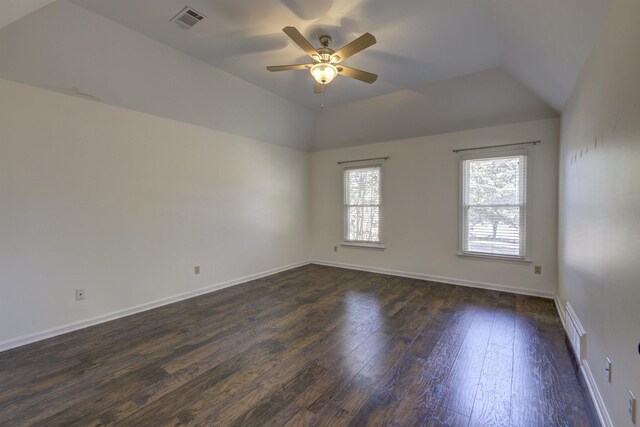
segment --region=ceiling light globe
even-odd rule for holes
[[[311,74],[318,83],[326,85],[332,81],[336,77],[338,73],[337,68],[333,64],[327,63],[319,63],[312,66],[310,70]]]

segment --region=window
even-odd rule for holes
[[[381,165],[370,165],[358,167],[344,168],[344,240],[348,243],[356,243],[380,245],[381,239],[381,175],[382,169]]]
[[[527,150],[517,150],[519,151],[466,154],[461,157],[461,254],[520,259],[525,259],[527,254]]]

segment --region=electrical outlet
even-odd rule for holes
[[[76,289],[75,293],[75,297],[76,301],[84,300],[85,298],[85,291],[82,289]]]
[[[606,363],[605,370],[608,374],[608,382],[611,383],[612,381],[612,364],[611,360],[607,357],[606,359]]]
[[[333,247],[334,252],[338,252],[338,247],[336,246]]]
[[[200,273],[200,266],[195,266],[194,269],[194,273],[195,275],[199,275]]]
[[[636,424],[636,407],[637,405],[636,398],[633,393],[629,390],[629,412],[632,424]]]
[[[534,274],[542,274],[542,266],[537,265],[535,266],[534,267]]]

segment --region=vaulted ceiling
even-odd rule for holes
[[[441,133],[559,116],[589,54],[613,0],[187,0],[0,0],[0,78],[77,95],[81,93],[106,103],[293,148],[315,150]],[[319,48],[318,36],[329,33],[336,49],[368,31],[376,36],[378,43],[346,60],[343,64],[379,74],[379,80],[372,85],[339,76],[321,96],[313,93],[313,79],[307,71],[268,72],[265,66],[308,62],[306,55],[280,30],[286,26],[295,26]],[[170,21],[187,4],[207,17],[187,31]]]
[[[500,66],[557,111],[561,111],[610,6],[610,0],[252,0],[191,0],[186,3],[207,17],[186,32],[168,21],[185,6],[185,0],[70,0],[77,4],[301,105],[317,109],[323,104],[332,107],[393,92],[423,87],[428,84]],[[264,66],[307,62],[305,55],[279,30],[288,25],[295,26],[319,48],[318,35],[329,34],[333,39],[333,47],[338,48],[365,32],[372,32],[379,41],[375,46],[347,60],[344,64],[379,74],[379,80],[374,85],[339,77],[328,89],[324,96],[313,95],[313,78],[305,71],[268,73]]]

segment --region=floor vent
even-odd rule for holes
[[[565,321],[566,331],[570,342],[574,352],[574,354],[580,363],[586,359],[586,333],[571,305],[567,302],[565,313]]]
[[[169,21],[176,24],[183,29],[187,30],[191,28],[196,24],[202,20],[203,20],[205,16],[193,9],[188,6],[184,8]]]

